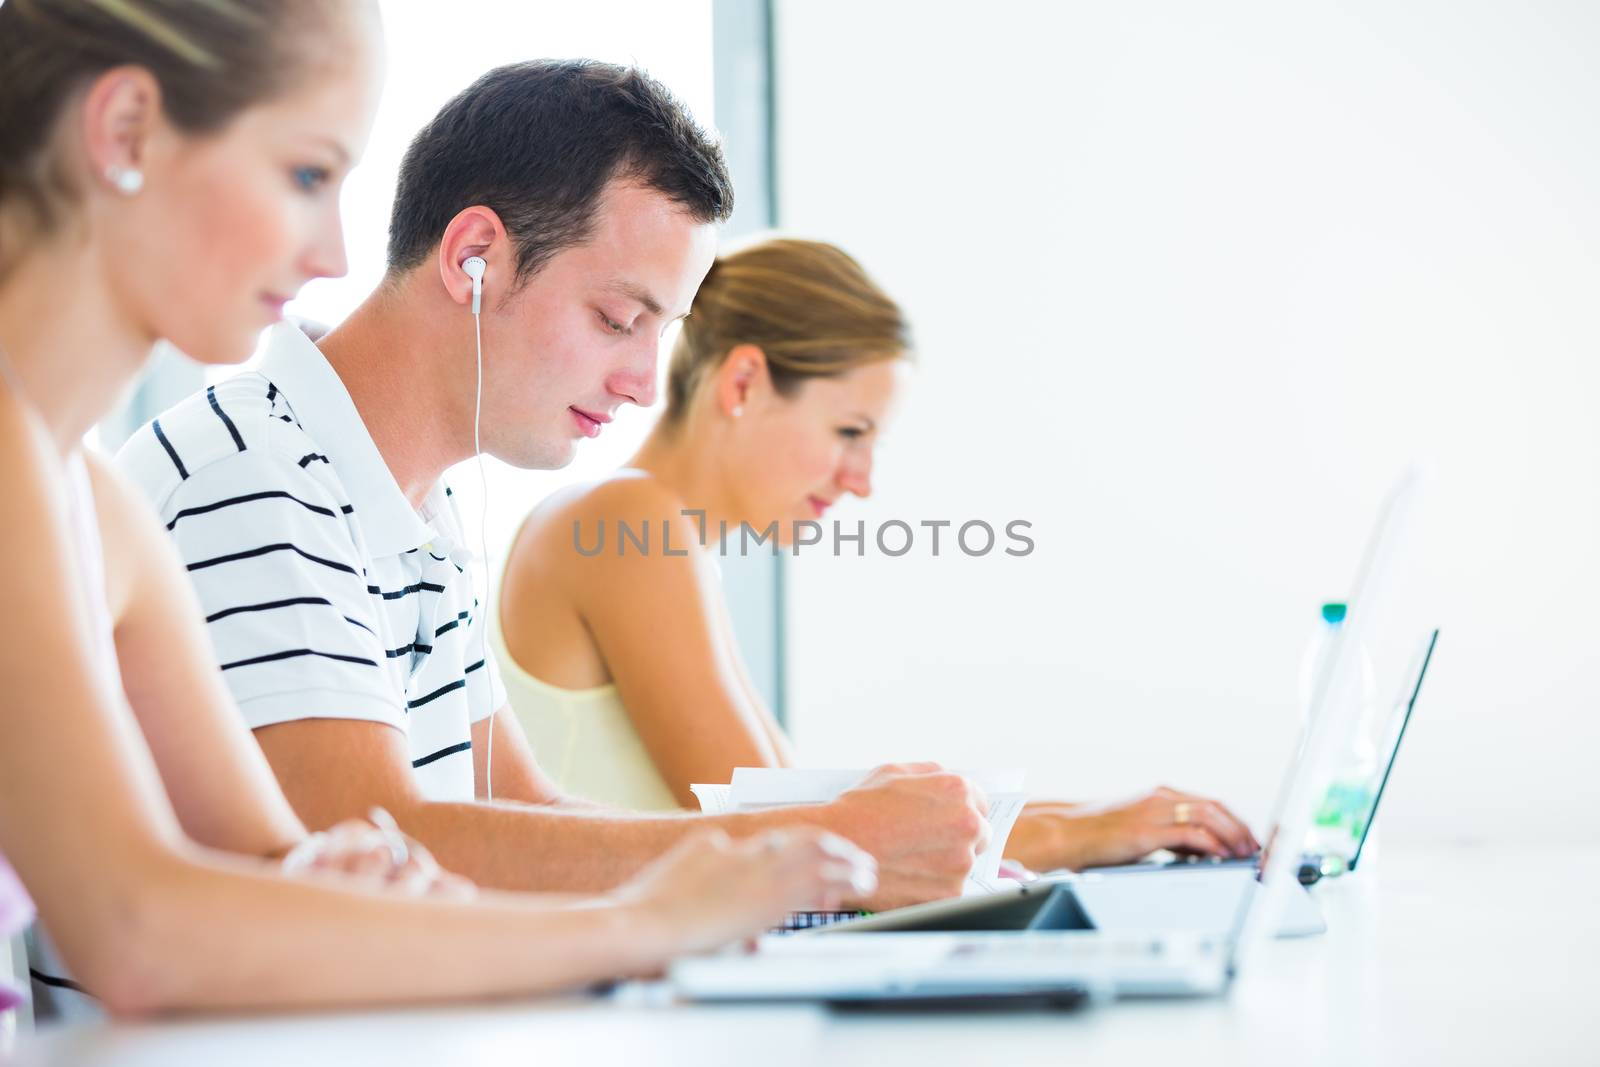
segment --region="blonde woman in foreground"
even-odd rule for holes
[[[509,555],[499,600],[500,656],[511,702],[560,785],[589,798],[646,809],[694,805],[690,783],[727,781],[735,767],[783,767],[794,762],[789,741],[751,683],[740,661],[713,556],[718,530],[776,526],[781,545],[847,495],[870,495],[874,447],[910,373],[908,329],[902,312],[846,253],[823,242],[771,238],[719,258],[698,292],[671,359],[666,411],[631,463],[608,479],[555,494],[529,515]],[[1129,862],[1159,848],[1222,856],[1249,856],[1258,846],[1245,824],[1216,801],[1162,787],[1127,802],[1100,805],[1045,801],[1029,804],[1009,838],[1006,856],[1032,869],[1079,868]],[[620,548],[621,527],[653,532],[652,551]],[[595,552],[598,536],[613,538]]]
[[[338,186],[363,149],[376,101],[381,47],[374,5],[356,0],[10,0],[0,7],[0,418],[0,492],[8,503],[0,550],[15,563],[8,594],[14,624],[0,650],[6,697],[0,708],[0,922],[17,922],[30,894],[73,979],[115,1013],[441,999],[549,991],[655,970],[675,955],[715,947],[759,930],[786,911],[871,892],[872,863],[842,839],[799,828],[733,845],[718,835],[691,840],[615,892],[592,898],[476,893],[375,817],[310,837],[287,804],[218,676],[194,597],[160,525],[81,439],[117,402],[162,337],[204,363],[239,363],[304,281],[346,270],[337,212]]]

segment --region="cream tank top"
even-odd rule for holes
[[[541,768],[565,793],[628,810],[655,811],[678,809],[680,805],[664,781],[632,723],[614,684],[582,689],[564,689],[533,676],[512,659],[505,646],[496,611],[491,611],[489,636],[510,704],[529,740]]]

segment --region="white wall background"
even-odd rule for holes
[[[1031,557],[800,558],[790,572],[790,710],[804,758],[830,766],[924,756],[970,766],[1027,765],[1035,789],[1080,797],[1164,781],[1213,792],[1262,818],[1292,735],[1298,660],[1320,602],[1344,593],[1383,490],[1409,456],[1431,455],[1437,470],[1378,654],[1381,688],[1396,683],[1398,650],[1436,621],[1444,637],[1382,820],[1391,838],[1600,838],[1592,764],[1600,742],[1600,99],[1600,9],[1580,3],[1345,5],[1023,3],[903,4],[792,0],[778,6],[780,212],[786,229],[841,241],[905,302],[921,342],[913,399],[880,454],[875,498],[839,509],[841,520],[1031,519],[1039,547]]]

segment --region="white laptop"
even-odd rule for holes
[[[1261,858],[1260,853],[1240,859],[1222,859],[1212,856],[1189,856],[1102,867],[1084,873],[1075,889],[1096,928],[1125,924],[1126,912],[1145,896],[1140,886],[1160,885],[1160,880],[1125,881],[1126,875],[1170,875],[1175,872],[1193,873],[1204,886],[1227,884],[1229,870],[1246,869],[1253,878]],[[1384,734],[1384,748],[1378,761],[1380,770],[1361,818],[1362,832],[1349,859],[1315,853],[1302,854],[1299,875],[1302,885],[1315,885],[1326,873],[1353,872],[1358,866],[1387,787],[1419,697],[1438,643],[1438,629],[1433,629],[1419,643]],[[1293,909],[1285,920],[1285,926],[1300,926],[1315,913],[1301,912],[1297,919]],[[1208,889],[1197,889],[1194,896],[1209,894]],[[1192,928],[1192,921],[1186,921],[1185,928]]]
[[[1103,930],[1123,928],[1154,929],[1215,929],[1217,915],[1231,915],[1231,905],[1237,896],[1239,879],[1255,879],[1260,855],[1242,859],[1195,858],[1100,868],[1081,873],[1073,888],[1094,927]],[[1348,862],[1332,856],[1302,854],[1298,870],[1299,881],[1309,886],[1331,869],[1356,870],[1396,760],[1437,643],[1439,631],[1434,628],[1421,643],[1395,706],[1394,721],[1387,732],[1386,750],[1379,763],[1382,769],[1362,819],[1363,832]],[[1326,928],[1314,898],[1308,893],[1294,894],[1276,932],[1278,936],[1300,936],[1321,932]]]
[[[1223,993],[1255,947],[1280,925],[1284,911],[1303,890],[1297,879],[1300,849],[1277,844],[1304,841],[1315,810],[1360,714],[1355,690],[1359,643],[1381,598],[1392,559],[1419,487],[1415,471],[1402,478],[1386,499],[1348,599],[1350,611],[1314,683],[1310,726],[1290,764],[1278,797],[1257,878],[1240,879],[1230,923],[1209,931],[1094,929],[1070,878],[1046,879],[982,897],[935,902],[801,933],[764,937],[753,950],[679,960],[668,977],[679,996],[696,1001],[820,1000],[840,1007],[993,1005],[1066,1006],[1088,996],[1185,996]]]

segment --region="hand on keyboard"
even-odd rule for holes
[[[1018,822],[1007,855],[1037,869],[1071,868],[1075,869],[1131,863],[1161,848],[1183,855],[1241,858],[1255,854],[1260,846],[1245,823],[1218,801],[1163,787],[1128,801],[1102,805],[1031,805]]]

